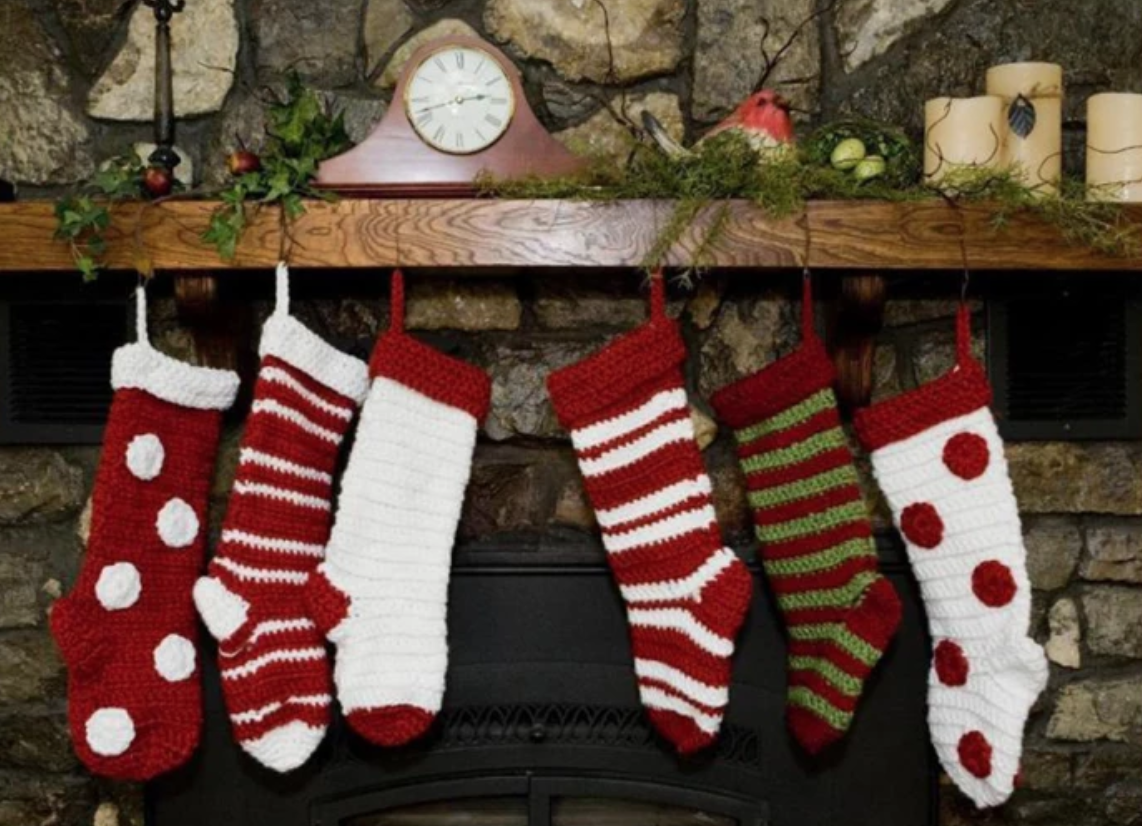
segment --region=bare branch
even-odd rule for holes
[[[753,92],[761,91],[782,60],[797,41],[807,26],[824,16],[834,12],[842,0],[830,0],[827,3],[817,8],[807,17],[795,26],[792,32],[774,54],[770,57],[763,44],[762,55],[764,62],[761,75],[754,87]],[[769,20],[762,18],[764,33],[762,43],[767,39],[770,29]]]

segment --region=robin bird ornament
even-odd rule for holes
[[[749,96],[728,116],[710,130],[699,140],[698,145],[714,136],[732,130],[740,132],[759,155],[760,161],[774,160],[784,156],[791,151],[794,145],[794,132],[788,101],[775,91],[764,89]],[[682,146],[668,134],[660,122],[649,112],[643,110],[642,119],[644,128],[659,147],[671,157],[687,157],[691,151]]]

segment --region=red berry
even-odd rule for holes
[[[230,154],[227,159],[227,167],[231,175],[235,176],[239,176],[257,171],[261,169],[261,162],[258,155],[248,150],[237,150]]]
[[[174,178],[171,171],[161,166],[150,166],[144,170],[142,181],[144,189],[154,198],[163,197],[171,193],[174,183]]]

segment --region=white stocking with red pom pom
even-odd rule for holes
[[[995,806],[1008,799],[1017,781],[1024,726],[1032,705],[1045,686],[1048,668],[1042,649],[1028,636],[1031,597],[1019,516],[1001,440],[988,406],[992,394],[982,367],[970,355],[969,313],[962,306],[957,320],[957,364],[950,373],[914,391],[859,412],[854,423],[904,539],[912,566],[920,585],[935,649],[929,681],[929,728],[939,759],[952,780],[979,806]]]

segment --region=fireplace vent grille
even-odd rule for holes
[[[1068,290],[1055,297],[1019,297],[989,303],[989,366],[995,392],[995,408],[1003,437],[1014,440],[1142,439],[1142,375],[1138,349],[1142,343],[1139,305],[1115,294],[1077,295]]]
[[[128,329],[126,302],[102,300],[50,301],[15,300],[0,303],[0,443],[48,443],[99,444],[112,395],[109,378],[110,358],[115,348],[124,343]]]
[[[639,708],[564,704],[517,704],[486,706],[466,706],[443,710],[433,748],[442,749],[497,745],[526,745],[531,743],[632,748],[657,748],[657,740],[643,712]],[[719,761],[755,768],[760,768],[760,751],[757,732],[746,727],[725,723],[716,747],[716,756]]]

